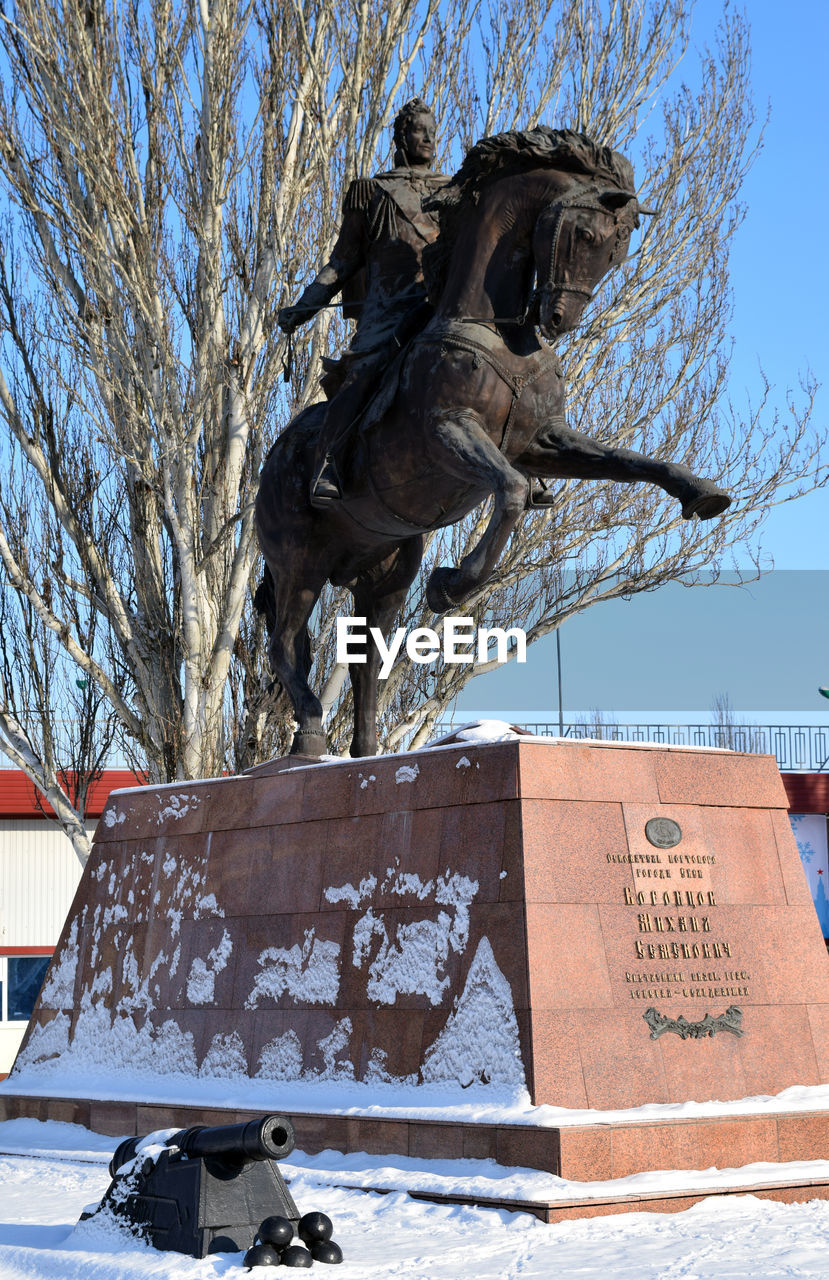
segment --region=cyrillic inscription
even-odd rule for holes
[[[651,889],[648,896],[642,891],[634,893],[629,887],[625,886],[624,891],[624,900],[627,905],[658,905],[694,908],[698,907],[717,906],[716,898],[713,891],[697,891],[687,890],[659,892]]]
[[[699,888],[643,888],[623,886],[624,904],[635,909],[636,929],[640,936],[634,939],[633,947],[636,959],[655,962],[728,960],[732,958],[732,944],[728,939],[710,936],[716,933],[716,916],[709,913],[718,906],[715,890]],[[624,980],[631,986],[630,999],[712,999],[724,997],[749,997],[749,972],[736,970],[664,970],[639,973],[627,971]],[[704,880],[706,868],[717,864],[716,855],[668,852],[648,854],[626,852],[606,854],[607,863],[629,865],[636,880],[666,880],[677,874],[681,880]],[[660,939],[640,935],[664,935]]]

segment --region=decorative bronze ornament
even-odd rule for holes
[[[650,1037],[653,1041],[669,1031],[679,1035],[681,1039],[700,1039],[713,1036],[719,1031],[727,1031],[737,1036],[742,1036],[744,1032],[741,1027],[743,1012],[738,1006],[730,1006],[724,1014],[714,1017],[706,1013],[703,1019],[697,1022],[690,1022],[681,1015],[675,1019],[668,1018],[651,1007],[642,1016],[651,1028]]]
[[[682,832],[678,823],[674,819],[663,817],[649,819],[645,826],[645,836],[654,847],[665,849],[674,847],[679,843],[682,837]]]

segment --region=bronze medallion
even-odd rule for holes
[[[650,843],[656,847],[665,849],[674,847],[681,841],[682,833],[679,825],[674,819],[663,817],[657,817],[649,820],[645,826],[646,837]]]

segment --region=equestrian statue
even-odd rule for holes
[[[356,613],[385,634],[402,606],[421,564],[426,534],[460,520],[491,495],[493,511],[482,537],[458,565],[434,568],[427,583],[426,602],[437,615],[458,608],[485,584],[527,506],[546,504],[545,477],[654,483],[679,501],[685,519],[720,516],[732,500],[720,487],[681,466],[602,444],[565,425],[562,367],[550,344],[576,325],[602,277],[625,258],[640,212],[631,165],[623,156],[577,132],[543,127],[486,137],[472,148],[453,179],[432,173],[435,122],[426,104],[415,98],[395,121],[395,166],[390,172],[352,183],[346,195],[342,228],[332,257],[295,306],[281,309],[277,320],[288,333],[342,292],[344,309],[358,319],[350,348],[339,362],[328,362],[322,387],[329,399],[304,408],[277,440],[263,466],[256,506],[257,530],[267,569],[256,599],[267,618],[271,669],[292,703],[298,725],[291,752],[318,758],[326,749],[321,704],[308,684],[311,662],[308,620],[326,582],[351,589]],[[351,756],[376,754],[379,653],[369,644],[365,663],[350,665],[355,710]]]

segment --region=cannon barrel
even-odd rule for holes
[[[179,1131],[163,1141],[165,1146],[178,1149],[181,1154],[190,1158],[217,1159],[232,1163],[244,1164],[250,1161],[279,1160],[290,1154],[295,1145],[294,1129],[289,1119],[281,1115],[271,1114],[258,1119],[234,1125],[212,1127],[198,1126]],[[109,1170],[112,1177],[138,1153],[138,1146],[144,1139],[137,1137],[125,1140],[118,1146],[110,1163]]]

